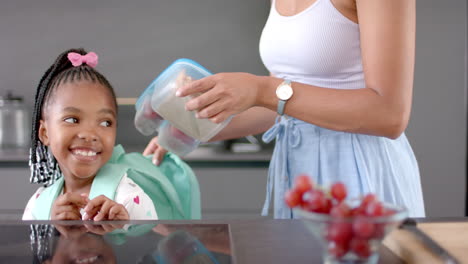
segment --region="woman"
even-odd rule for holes
[[[370,192],[376,193],[383,201],[407,206],[411,216],[425,216],[418,165],[404,132],[409,121],[412,98],[415,46],[415,0],[272,0],[270,13],[260,40],[260,55],[271,76],[257,76],[246,73],[220,73],[196,81],[178,90],[177,96],[186,96],[202,92],[203,94],[187,102],[186,109],[197,111],[199,118],[207,118],[218,123],[233,115],[233,120],[213,141],[234,138],[265,132],[263,138],[267,143],[276,137],[276,144],[269,170],[266,199],[262,214],[267,214],[272,191],[274,186],[274,218],[290,218],[295,216],[283,201],[285,191],[291,186],[296,176],[302,173],[308,173],[317,184],[326,185],[336,181],[342,181],[347,185],[350,196],[357,196]],[[157,139],[153,139],[143,154],[155,153],[156,160],[160,160],[165,151],[157,146]]]

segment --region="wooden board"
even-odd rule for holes
[[[446,222],[444,223],[419,223],[418,227],[454,256],[462,263],[468,263],[468,222]],[[384,241],[384,244],[398,256],[408,263],[443,263],[443,261],[441,260],[428,249],[409,231],[397,229],[388,235]]]

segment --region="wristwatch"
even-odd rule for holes
[[[283,79],[285,80],[278,86],[276,90],[276,94],[279,100],[278,103],[277,112],[279,115],[283,115],[286,102],[292,97],[293,93],[293,91],[291,85],[291,81],[287,79]]]

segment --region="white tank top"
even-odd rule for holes
[[[260,55],[264,64],[274,77],[287,78],[294,81],[326,88],[349,89],[365,88],[365,83],[361,55],[359,26],[341,14],[329,0],[318,0],[302,12],[292,16],[283,16],[278,13],[275,6],[275,0],[273,0],[269,16],[260,38]]]

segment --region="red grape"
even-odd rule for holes
[[[353,231],[351,223],[344,221],[343,222],[339,221],[338,222],[334,222],[329,225],[328,228],[326,237],[328,240],[336,242],[342,244],[346,244],[350,241],[351,237],[352,239]]]
[[[348,244],[340,244],[332,241],[328,243],[328,250],[329,254],[337,258],[341,258],[342,257],[348,252],[349,248]]]
[[[359,257],[364,258],[368,258],[371,254],[370,246],[368,241],[366,239],[354,238],[353,238],[350,243],[350,249],[358,255]]]
[[[298,192],[302,194],[312,189],[313,187],[312,181],[310,180],[309,176],[305,175],[306,174],[301,174],[295,178],[294,187],[294,188],[298,190]]]
[[[314,212],[322,212],[322,211],[327,205],[327,201],[324,193],[320,190],[312,190],[308,192],[307,193],[306,198],[304,202],[304,207],[308,210]]]
[[[333,217],[347,217],[351,216],[351,210],[349,206],[344,202],[342,202],[332,207],[330,214]]]
[[[297,189],[289,189],[285,194],[285,201],[287,205],[291,208],[298,206],[302,201],[302,194],[297,191]]]
[[[335,182],[331,187],[331,193],[332,197],[339,201],[341,201],[345,199],[347,195],[347,190],[345,186],[342,182]]]
[[[327,198],[326,199],[325,197],[326,201],[322,208],[321,212],[327,214],[329,214],[332,208],[333,204],[332,200]]]
[[[383,206],[379,201],[375,200],[370,202],[369,202],[366,207],[366,215],[378,217],[379,216],[383,216],[384,212],[384,210]]]
[[[377,199],[377,198],[374,194],[368,193],[370,194],[366,194],[362,200],[361,204],[362,206],[366,206],[372,201],[378,200]]]
[[[353,231],[355,235],[361,238],[370,238],[374,233],[375,227],[373,223],[369,220],[363,217],[357,217],[353,223]]]

